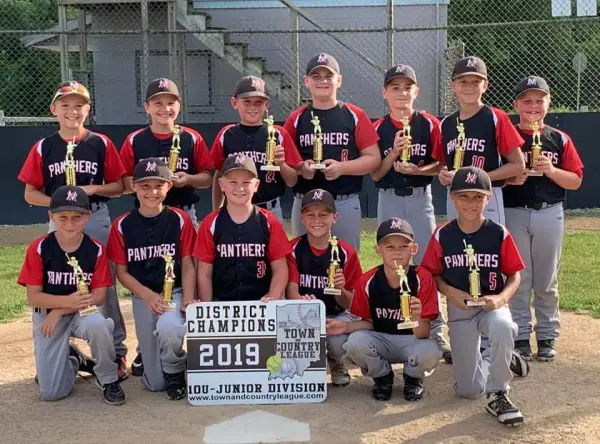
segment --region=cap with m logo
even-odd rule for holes
[[[415,240],[413,227],[405,220],[400,218],[392,218],[382,222],[379,226],[377,231],[376,238],[377,244],[379,244],[385,239],[391,236],[401,236],[411,241]]]
[[[239,154],[232,154],[224,160],[222,171],[222,175],[225,176],[229,172],[235,170],[244,170],[250,172],[257,179],[258,175],[255,163],[252,158]]]
[[[532,75],[522,79],[515,87],[515,99],[519,97],[522,94],[529,90],[540,91],[547,94],[550,94],[550,90],[549,86],[547,82],[544,78],[537,76],[532,76]]]
[[[491,195],[491,181],[488,174],[482,169],[470,166],[460,168],[456,171],[450,187],[450,193],[463,192],[475,192],[487,195]]]
[[[172,182],[172,174],[165,161],[159,158],[147,158],[139,161],[134,170],[133,177],[133,183],[136,183],[145,180],[153,179],[168,182]]]
[[[411,81],[415,84],[417,83],[416,73],[412,67],[404,64],[399,64],[388,69],[385,75],[384,80],[384,86],[385,86],[394,79],[399,78],[405,78]]]
[[[148,101],[152,98],[162,94],[168,94],[174,96],[179,100],[180,98],[180,94],[177,85],[172,80],[165,78],[159,78],[150,82],[147,87],[146,92],[145,100]]]
[[[452,75],[452,81],[460,77],[467,75],[474,75],[482,78],[487,80],[487,68],[484,61],[478,57],[470,56],[458,60],[455,64]]]
[[[336,212],[335,198],[331,193],[323,189],[314,189],[304,195],[301,205],[301,213],[308,207],[312,205],[321,205],[326,207],[332,212]]]
[[[320,68],[324,68],[335,74],[340,74],[340,68],[338,63],[336,59],[332,56],[326,53],[319,53],[319,54],[310,59],[307,64],[306,71],[306,76],[310,76],[316,69]]]
[[[66,185],[67,186],[62,186],[56,189],[51,198],[50,207],[50,211],[53,213],[57,213],[67,211],[73,211],[83,213],[90,213],[90,204],[89,197],[82,188],[76,186]]]
[[[269,95],[267,90],[266,85],[264,80],[258,77],[254,76],[246,76],[241,79],[237,84],[235,88],[232,96],[238,99],[243,99],[253,97],[261,97],[269,100]]]

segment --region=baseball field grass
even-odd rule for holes
[[[600,257],[597,253],[600,249],[600,232],[596,231],[588,232],[566,232],[565,237],[559,277],[559,289],[562,309],[581,313],[588,313],[595,317],[600,317],[600,295],[597,291],[600,287]],[[24,288],[17,285],[16,280],[22,264],[26,249],[25,245],[0,247],[0,322],[6,322],[23,315],[27,308]],[[361,251],[360,258],[362,266],[365,271],[380,263],[379,259],[375,251],[375,240],[373,232],[363,232],[361,239]],[[126,292],[120,287],[119,295],[124,296]]]

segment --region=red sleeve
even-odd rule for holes
[[[431,274],[426,270],[418,266],[417,270],[417,274],[419,278],[419,292],[418,297],[422,304],[421,318],[432,320],[436,319],[439,313],[438,295],[437,286]]]
[[[212,230],[212,226],[219,213],[219,209],[207,215],[201,222],[196,237],[193,252],[193,256],[204,263],[212,264],[216,255],[216,250]]]
[[[125,170],[125,176],[133,176],[133,172],[135,167],[135,158],[131,142],[137,131],[128,136],[123,144],[119,154],[123,166]]]
[[[126,172],[118,152],[114,144],[106,135],[95,133],[102,138],[106,146],[105,157],[105,164],[104,179],[106,184],[115,182],[125,175]]]
[[[289,272],[289,281],[294,283],[299,284],[300,278],[297,262],[295,255],[295,247],[301,238],[297,237],[290,242],[291,253],[287,255],[287,260]]]
[[[355,251],[350,245],[346,245],[340,241],[341,245],[346,249],[347,253],[347,260],[343,270],[344,275],[345,279],[345,289],[349,291],[355,290],[357,284],[359,279],[363,272],[358,256]]]
[[[372,124],[375,130],[377,131],[379,127],[384,120],[384,119],[385,118],[381,117]]]
[[[570,137],[566,133],[561,132],[562,137],[563,141],[562,164],[562,169],[571,172],[576,173],[580,178],[583,177],[583,169],[584,167],[579,155]]]
[[[290,136],[294,142],[297,138],[296,127],[296,122],[301,113],[306,109],[306,105],[304,105],[299,108],[291,112],[284,124],[284,128]]]
[[[422,260],[420,266],[426,270],[434,276],[441,275],[443,271],[442,255],[443,256],[442,248],[439,242],[439,230],[443,225],[436,229],[429,242],[426,249]]]
[[[97,259],[96,264],[90,284],[90,290],[101,288],[111,287],[114,283],[108,264],[107,255],[105,248],[98,242],[95,243],[99,246],[99,253]]]
[[[379,140],[379,136],[368,116],[364,110],[352,105],[346,104],[357,117],[357,123],[355,129],[355,138],[356,144],[359,150],[362,150],[376,144]]]
[[[196,131],[192,129],[186,127],[185,130],[189,132],[192,136],[194,140],[194,165],[197,173],[205,171],[212,171],[214,168],[212,158],[210,154],[207,146],[204,140],[200,134]]]
[[[498,151],[502,156],[506,156],[515,149],[521,147],[525,142],[505,112],[501,110],[493,108],[492,111],[495,115],[497,119],[496,128],[496,139]]]
[[[434,131],[431,135],[432,151],[432,156],[434,160],[438,161],[440,165],[446,165],[446,162],[443,145],[442,130],[442,125],[443,119],[436,128],[434,123]],[[434,143],[435,139],[439,140],[439,143]]]
[[[303,160],[299,153],[294,141],[284,127],[276,126],[276,127],[283,139],[281,145],[283,146],[285,154],[285,163],[289,165],[290,167],[295,168],[298,164],[303,162]]]
[[[369,305],[369,301],[366,289],[370,278],[374,273],[373,269],[359,278],[352,300],[350,311],[353,315],[357,316],[364,320],[370,321],[372,320]]]
[[[282,225],[274,215],[266,210],[264,211],[268,221],[270,234],[269,239],[269,243],[267,247],[267,255],[271,263],[291,253],[291,245]]]
[[[506,228],[504,228],[505,236],[501,245],[500,264],[501,273],[507,276],[512,275],[519,271],[523,270],[525,266],[520,254],[511,235]]]
[[[193,252],[196,234],[194,226],[192,221],[189,215],[184,211],[177,208],[169,207],[174,211],[176,211],[183,221],[183,226],[181,230],[180,237],[180,257],[183,258],[189,256],[191,256]]]
[[[41,149],[42,139],[35,144],[30,151],[28,156],[18,176],[18,180],[19,180],[39,190],[45,187],[42,162]]]
[[[227,125],[220,130],[215,139],[211,148],[210,153],[213,165],[215,169],[219,171],[222,169],[225,158],[223,145],[222,144],[224,138],[224,134],[232,125]]]
[[[126,250],[123,237],[119,226],[120,222],[130,213],[128,213],[116,219],[112,224],[109,234],[107,245],[107,253],[109,260],[117,264],[123,265],[127,265],[127,259]]]
[[[29,285],[34,286],[43,286],[43,263],[40,254],[42,241],[48,236],[44,235],[31,243],[28,248],[25,257],[17,282],[20,285],[25,286]]]

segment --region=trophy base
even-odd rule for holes
[[[174,303],[172,301],[166,302],[168,301],[164,301],[165,312],[171,312],[175,311],[176,307]]]
[[[540,177],[544,175],[544,173],[538,171],[532,170],[528,170],[526,174],[528,176]]]
[[[90,315],[99,311],[97,306],[93,305],[83,309],[79,310],[79,312],[80,316],[84,317]]]
[[[477,300],[475,301],[467,301],[466,304],[467,306],[472,307],[482,306],[486,305],[486,302],[484,301]]]
[[[260,167],[260,170],[265,171],[280,171],[280,167],[276,165],[268,165],[268,164]]]
[[[326,287],[323,291],[324,294],[333,295],[341,295],[341,290],[336,288],[332,288]]]
[[[404,322],[397,324],[397,328],[398,330],[411,329],[418,327],[419,325],[418,321],[406,321],[408,322]]]
[[[326,165],[322,163],[315,163],[310,165],[310,169],[317,170],[324,170],[326,167]]]

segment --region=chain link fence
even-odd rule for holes
[[[238,119],[229,102],[234,86],[242,75],[259,75],[265,79],[273,97],[271,111],[277,120],[283,120],[291,110],[309,99],[303,79],[305,65],[312,56],[324,51],[337,57],[344,77],[339,99],[355,102],[375,118],[386,111],[381,94],[384,71],[394,63],[410,64],[416,69],[420,86],[417,107],[442,116],[455,110],[457,105],[449,85],[453,62],[466,55],[476,55],[486,60],[491,81],[485,102],[511,112],[514,85],[525,75],[543,75],[552,87],[552,111],[600,111],[600,100],[595,82],[600,72],[600,23],[597,0],[506,0],[500,1],[464,0],[271,0],[267,1],[141,0],[125,3],[94,0],[45,0],[0,0],[0,125],[44,124],[52,120],[48,103],[60,79],[77,79],[89,87],[94,99],[90,122],[100,124],[144,124],[148,121],[143,108],[145,84],[156,77],[170,77],[180,85],[183,103],[181,120],[185,122],[229,122]]]

